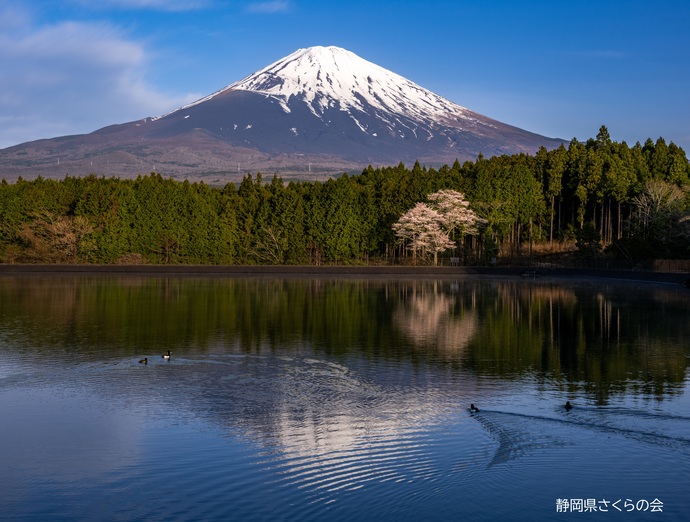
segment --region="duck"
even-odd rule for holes
[[[165,359],[169,360],[171,357],[171,352],[169,349],[167,355],[162,355],[162,358]]]
[[[148,361],[148,358],[144,357],[146,358],[144,358],[140,360],[139,361],[140,364],[144,364],[146,365]]]
[[[571,403],[568,400],[564,406],[564,409],[565,407],[566,411],[570,411],[573,407]]]
[[[470,412],[474,413],[475,412],[479,412],[480,410],[473,404],[471,404],[470,407]]]

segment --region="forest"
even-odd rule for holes
[[[463,264],[486,264],[518,259],[546,247],[555,252],[574,252],[582,261],[596,262],[604,257],[634,266],[643,259],[690,259],[690,165],[683,149],[661,138],[632,146],[612,141],[605,125],[596,136],[583,143],[574,139],[568,145],[530,155],[499,156],[432,168],[418,164],[367,168],[359,175],[344,175],[324,181],[284,181],[276,175],[264,180],[261,173],[249,174],[239,183],[218,187],[167,178],[155,173],[131,179],[109,178],[94,175],[53,180],[42,178],[0,183],[0,263],[191,264],[429,264],[437,260],[437,252],[415,252],[394,230],[403,215],[438,191],[454,191],[462,195],[477,218],[477,226],[462,232],[454,231],[437,261],[447,264],[451,257]]]

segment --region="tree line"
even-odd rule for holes
[[[420,164],[365,168],[360,175],[345,175],[322,182],[284,181],[276,175],[265,181],[260,173],[247,175],[240,183],[217,187],[173,180],[154,173],[132,179],[66,176],[63,180],[35,179],[0,183],[0,262],[17,262],[241,264],[332,264],[412,261],[410,251],[395,233],[394,223],[430,195],[445,190],[461,193],[481,225],[453,239],[465,263],[481,263],[500,255],[520,255],[528,244],[577,241],[581,251],[599,256],[603,250],[628,260],[690,257],[690,165],[683,149],[661,138],[632,146],[612,141],[605,126],[595,138],[583,143],[575,140],[554,150],[541,149],[535,154],[505,155],[428,169]]]

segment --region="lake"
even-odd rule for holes
[[[592,281],[449,278],[226,277],[95,275],[0,276],[0,521],[147,520],[447,521],[452,520],[689,520],[690,509],[690,291],[679,286],[597,280]]]

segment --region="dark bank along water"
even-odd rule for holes
[[[0,520],[449,520],[552,520],[618,517],[630,520],[686,520],[690,513],[690,402],[688,394],[690,351],[690,292],[668,286],[559,284],[543,281],[397,281],[389,280],[76,277],[0,277]],[[576,406],[569,412],[562,407],[568,399]],[[480,407],[479,413],[468,412],[470,402]],[[169,362],[160,356],[172,350]]]

